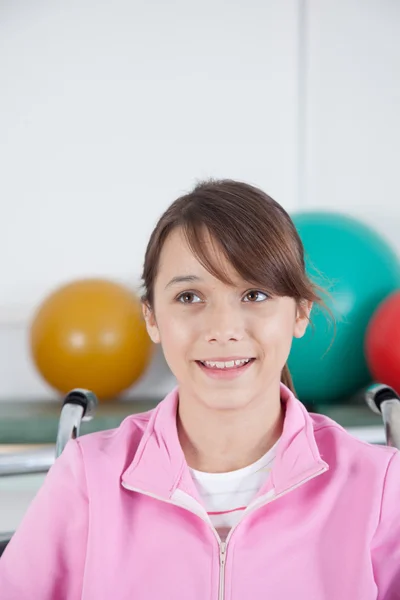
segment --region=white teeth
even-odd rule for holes
[[[242,366],[248,363],[251,359],[249,358],[247,359],[233,360],[224,362],[216,361],[217,362],[209,361],[201,361],[205,366],[210,368],[227,369],[239,366]]]

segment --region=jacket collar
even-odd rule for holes
[[[122,474],[122,481],[127,487],[168,500],[172,497],[173,493],[178,489],[199,500],[198,494],[179,442],[176,420],[178,401],[178,388],[175,388],[153,411],[132,462]],[[278,444],[276,457],[268,487],[273,487],[276,494],[282,493],[325,470],[329,467],[322,459],[315,440],[312,419],[303,405],[285,385],[281,384],[281,399],[286,408],[282,435]],[[265,493],[267,488],[259,491]]]

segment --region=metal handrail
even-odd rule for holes
[[[365,400],[370,409],[376,414],[381,415],[385,431],[386,445],[400,449],[400,397],[392,387],[379,383],[375,383],[366,389]]]
[[[54,462],[61,454],[69,440],[78,437],[80,432],[80,426],[82,421],[88,421],[92,419],[98,403],[97,398],[91,391],[78,388],[68,393],[64,400],[60,416],[57,433],[56,444],[47,448],[27,451],[21,451],[0,455],[0,476],[5,476],[35,473],[44,473],[48,471]]]
[[[46,473],[54,463],[56,456],[56,449],[55,445],[44,448],[40,448],[28,451],[22,450],[12,453],[0,454],[0,476],[10,476],[26,474],[42,473]]]
[[[91,420],[93,416],[98,403],[97,398],[91,391],[78,388],[68,393],[64,400],[60,416],[55,446],[26,451],[20,451],[13,453],[0,455],[0,477],[36,473],[43,473],[48,471],[56,459],[60,456],[69,440],[74,439],[79,436],[81,422]],[[14,532],[0,532],[0,556],[6,547]]]

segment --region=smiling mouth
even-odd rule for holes
[[[203,360],[196,361],[206,368],[212,370],[221,370],[238,369],[247,365],[255,360],[254,358],[244,358],[242,359],[234,359],[226,361],[201,361]]]

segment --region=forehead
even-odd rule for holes
[[[193,275],[206,279],[216,279],[197,258],[189,246],[184,234],[181,230],[177,229],[170,233],[165,241],[160,254],[157,277],[160,281],[164,281],[173,277]],[[228,276],[232,282],[242,280],[227,259],[222,251],[209,235],[205,234],[202,240],[206,254],[212,257],[212,261],[218,269]]]

